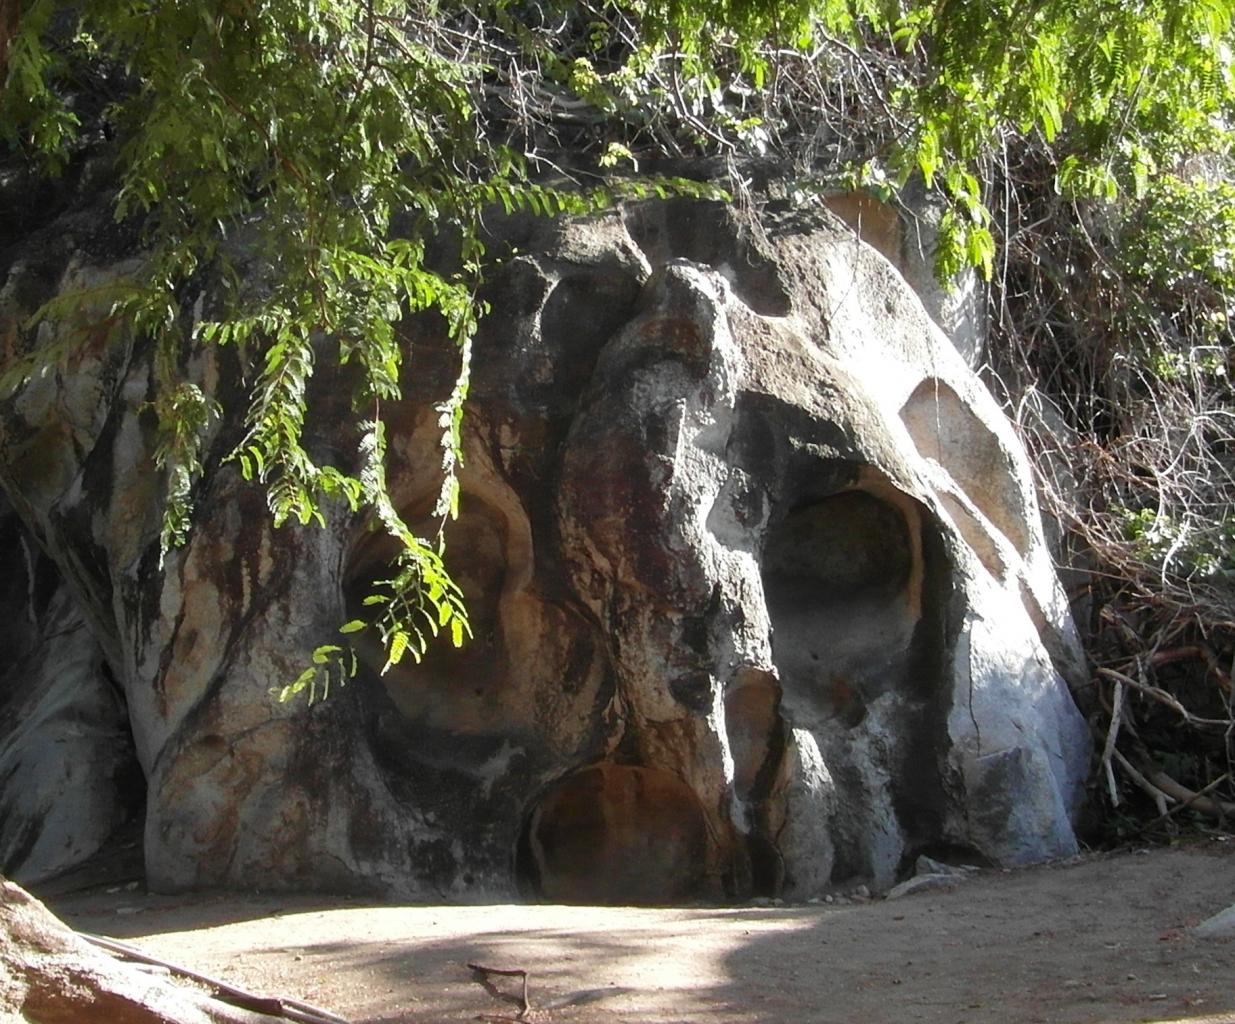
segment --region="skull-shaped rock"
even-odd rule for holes
[[[361,647],[358,677],[342,693],[309,707],[270,696],[343,621],[361,613],[368,584],[392,552],[363,522],[339,519],[329,529],[271,529],[256,493],[227,466],[206,477],[190,542],[158,569],[158,503],[150,486],[149,355],[135,342],[101,342],[74,369],[4,408],[3,481],[19,511],[60,566],[126,695],[135,746],[147,781],[146,866],[154,885],[360,886],[405,895],[651,902],[773,894],[808,897],[850,878],[885,888],[923,851],[1011,865],[1070,853],[1090,746],[1064,680],[1079,662],[1075,636],[1042,536],[1028,462],[996,404],[889,264],[826,214],[768,214],[751,225],[719,205],[673,202],[629,206],[593,220],[508,225],[513,256],[492,276],[465,433],[462,514],[447,529],[448,561],[470,600],[473,641],[382,672],[382,653]],[[387,411],[392,494],[408,521],[429,524],[440,463],[437,404],[450,386],[453,352],[430,319],[406,327],[412,354],[406,400]],[[311,439],[323,450],[350,444],[337,382],[321,381]],[[204,383],[225,389],[228,373],[213,354],[191,368]],[[212,441],[219,455],[236,437],[226,423]],[[82,275],[87,252],[62,273]]]

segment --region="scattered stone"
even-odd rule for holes
[[[981,870],[973,865],[950,865],[921,854],[917,859],[915,863],[914,875],[955,875],[964,876]]]
[[[1224,939],[1235,938],[1235,904],[1199,923],[1193,930],[1196,936],[1209,939]]]
[[[917,875],[893,887],[886,895],[886,899],[895,899],[930,890],[952,889],[964,881],[966,876],[962,873],[950,873],[946,874],[931,874]]]

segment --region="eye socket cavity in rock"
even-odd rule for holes
[[[855,727],[865,718],[867,702],[895,683],[889,672],[898,654],[908,649],[919,616],[921,596],[914,580],[920,576],[919,552],[901,509],[865,490],[848,490],[793,510],[770,530],[763,557],[763,585],[773,629],[773,656],[784,685],[799,699],[807,700],[824,716]]]
[[[533,802],[518,843],[515,870],[524,893],[547,901],[647,903],[713,896],[717,877],[735,878],[739,895],[777,893],[785,882],[787,865],[776,838],[786,815],[787,741],[790,723],[818,735],[826,760],[845,768],[844,735],[863,728],[869,703],[888,695],[897,708],[913,706],[939,679],[932,656],[923,657],[920,630],[937,625],[939,596],[931,582],[943,567],[925,567],[923,508],[869,471],[862,478],[862,489],[844,490],[793,509],[770,529],[762,554],[763,584],[773,629],[773,671],[748,666],[737,670],[724,697],[724,729],[733,763],[733,794],[741,809],[731,839],[713,836],[694,792],[674,774],[652,768],[600,763],[562,777]],[[712,680],[703,674],[674,681],[673,693],[693,713],[707,713]],[[855,821],[873,812],[865,805],[897,798],[856,792],[839,795]],[[882,768],[887,784],[900,791],[906,767],[898,759]],[[875,854],[846,850],[842,861],[860,871]],[[908,738],[915,755],[930,756],[930,738]]]

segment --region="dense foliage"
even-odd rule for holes
[[[1126,689],[1162,709],[1165,683],[1151,676],[1156,642],[1233,651],[1231,590],[1229,324],[1235,253],[1229,167],[1234,0],[661,0],[438,3],[391,0],[0,0],[0,127],[12,155],[54,172],[104,137],[117,149],[121,177],[115,215],[142,228],[144,268],[107,297],[114,315],[158,344],[159,463],[168,478],[163,544],[172,549],[190,530],[203,441],[220,401],[184,371],[196,347],[230,345],[250,374],[245,435],[231,457],[266,489],[275,521],[312,522],[337,503],[365,511],[400,543],[397,562],[369,599],[378,618],[343,630],[378,629],[392,664],[443,629],[461,643],[467,615],[443,561],[442,535],[417,537],[392,505],[385,482],[382,404],[398,399],[405,358],[392,325],[410,311],[435,309],[461,352],[458,385],[440,410],[443,447],[438,524],[455,514],[460,423],[485,256],[481,215],[492,205],[550,215],[588,211],[624,195],[665,189],[757,201],[760,190],[809,204],[826,188],[863,186],[890,200],[912,174],[944,202],[937,259],[943,275],[976,265],[992,282],[996,362],[1022,426],[1039,451],[1054,514],[1097,571],[1090,577],[1095,636],[1116,619],[1124,637],[1096,677],[1107,707],[1108,767],[1135,714]],[[308,389],[324,336],[335,340],[332,358],[355,367],[358,455],[338,465],[316,463],[303,444]],[[708,184],[649,177],[666,159],[702,157],[725,169]],[[462,260],[449,275],[425,265],[425,241],[448,226],[458,235]],[[346,651],[327,643],[293,689],[346,671]],[[1214,668],[1218,685],[1195,718],[1230,723],[1230,675]],[[191,282],[208,271],[221,302],[200,316],[190,312]],[[1231,730],[1205,754],[1232,776]],[[17,386],[29,365],[9,368],[8,385]],[[70,316],[70,300],[42,315]],[[1209,762],[1194,774],[1222,780]]]

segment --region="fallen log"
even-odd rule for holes
[[[280,1024],[290,1018],[285,1011],[289,1001],[251,1002],[250,1009],[219,1000],[211,989],[152,974],[133,963],[125,963],[87,941],[53,915],[41,902],[12,882],[0,877],[0,1020],[22,1020],[42,1024]],[[343,1024],[338,1017],[320,1016],[311,1024]],[[279,1014],[260,1012],[258,1005],[273,1009],[280,1003]],[[293,1019],[308,1023],[305,1015]]]

